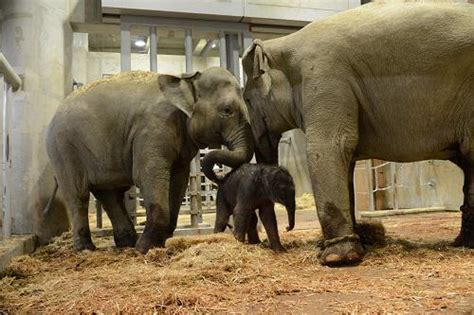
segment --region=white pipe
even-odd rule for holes
[[[21,83],[21,78],[16,73],[12,67],[2,53],[0,53],[0,73],[2,73],[4,77],[5,82],[9,84],[12,88],[13,92],[15,92],[21,87],[22,81]]]

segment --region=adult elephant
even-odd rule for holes
[[[189,173],[189,164],[200,148],[225,144],[231,149],[212,152],[212,161],[234,167],[249,161],[253,154],[253,142],[247,111],[239,84],[230,72],[221,68],[211,68],[200,73],[179,77],[148,72],[132,72],[116,75],[111,78],[93,83],[72,94],[58,110],[50,124],[47,136],[47,150],[53,166],[58,185],[72,217],[74,247],[78,250],[96,248],[92,242],[88,220],[88,201],[90,191],[101,201],[113,225],[114,239],[117,246],[134,246],[143,253],[155,246],[164,246],[165,239],[172,235],[177,223],[178,213],[187,185]],[[139,187],[143,195],[147,216],[147,220],[143,234],[137,242],[137,235],[123,203],[123,194],[133,185]]]
[[[319,261],[326,265],[352,264],[361,261],[363,253],[359,238],[354,232],[354,195],[352,181],[354,166],[357,160],[373,158],[402,162],[436,159],[451,160],[462,168],[465,174],[463,215],[461,231],[453,244],[474,248],[474,5],[404,3],[389,5],[371,4],[315,22],[288,36],[263,42],[256,39],[243,58],[244,69],[248,79],[243,96],[249,105],[253,132],[256,140],[256,153],[258,161],[273,163],[277,162],[277,145],[282,132],[295,128],[301,128],[306,134],[309,168],[320,221],[325,240]]]

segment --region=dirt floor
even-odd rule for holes
[[[131,249],[123,250],[115,249],[110,238],[94,238],[99,249],[94,252],[73,252],[69,234],[31,255],[16,258],[0,280],[0,311],[60,313],[71,312],[155,312],[178,313],[202,312],[271,313],[322,313],[335,312],[356,313],[427,312],[474,313],[474,250],[452,248],[447,245],[457,234],[460,222],[460,213],[441,213],[390,217],[383,220],[389,238],[386,247],[370,248],[364,261],[357,267],[331,268],[321,266],[317,261],[316,241],[319,236],[314,210],[299,210],[297,216],[297,227],[304,230],[280,233],[288,253],[275,254],[264,244],[256,246],[240,244],[229,235],[215,235],[195,237],[176,237],[169,240],[166,249],[157,249],[144,256]],[[286,214],[280,210],[278,215],[281,227],[286,225]]]

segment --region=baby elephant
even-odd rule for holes
[[[295,220],[295,192],[293,180],[288,171],[280,167],[260,164],[244,164],[240,167],[232,171],[222,178],[214,178],[218,183],[219,187],[217,195],[215,233],[223,232],[228,224],[229,216],[233,213],[234,221],[234,237],[243,243],[247,232],[249,243],[255,244],[260,242],[257,231],[257,218],[255,210],[259,208],[259,216],[264,226],[272,249],[276,251],[284,251],[279,238],[276,218],[273,203],[278,202],[286,207],[288,214],[289,226],[285,229],[289,231],[294,228]]]

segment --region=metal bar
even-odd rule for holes
[[[157,72],[157,29],[155,26],[151,26],[150,29],[150,71],[155,72]]]
[[[217,41],[213,39],[209,39],[208,41],[207,39],[205,46],[204,46],[199,54],[199,56],[204,57],[206,57],[211,49],[213,48],[213,44],[215,48],[215,41]]]
[[[231,53],[230,60],[232,72],[239,82],[240,82],[240,62],[239,57],[240,53],[239,48],[238,34],[230,34],[231,45],[230,46]]]
[[[398,210],[398,198],[396,180],[396,164],[393,162],[391,162],[390,165],[390,174],[391,190],[391,194],[392,206],[394,210]]]
[[[124,23],[121,18],[121,23],[120,27],[121,31],[121,40],[120,44],[121,50],[121,70],[122,72],[131,70],[131,43],[130,28],[130,24],[126,23]]]
[[[5,239],[11,237],[12,227],[12,219],[10,191],[11,187],[10,182],[10,177],[11,161],[10,150],[11,146],[9,141],[10,137],[11,125],[10,127],[11,119],[11,107],[9,103],[9,95],[10,87],[8,83],[4,81],[3,115],[3,176],[3,193],[4,191],[3,200],[3,235]]]
[[[220,63],[220,67],[226,68],[227,70],[227,63],[226,44],[226,39],[224,31],[220,31],[219,34],[219,45]]]
[[[250,32],[246,31],[247,32],[243,32],[243,48],[244,52],[253,44],[253,40],[252,35]],[[243,78],[244,86],[247,81],[247,78],[244,70],[243,74]]]
[[[416,172],[418,181],[417,190],[419,191],[420,201],[420,208],[423,207],[424,201],[423,194],[424,188],[423,190],[422,175],[421,163],[419,162],[417,162],[415,168],[416,166]]]
[[[190,73],[193,72],[192,55],[193,48],[192,45],[192,33],[190,29],[186,29],[185,32],[184,42],[185,54],[185,66],[186,72]]]
[[[367,179],[368,187],[368,201],[369,211],[373,211],[375,210],[375,206],[373,188],[373,183],[372,164],[372,160],[368,159],[370,160],[366,160]]]
[[[0,53],[0,73],[4,75],[3,76],[4,81],[12,87],[12,91],[15,92],[20,88],[22,83],[21,79],[18,75],[14,70],[2,53]]]
[[[200,194],[200,155],[199,150],[197,154],[191,162],[190,169],[190,199],[191,227],[196,228],[199,224],[202,219],[201,197]],[[192,34],[190,29],[185,29],[184,47],[185,49],[185,69],[187,73],[191,73],[193,71],[192,54],[193,50],[192,43]]]
[[[225,32],[232,32],[236,33],[250,30],[249,29],[249,25],[245,23],[233,22],[213,21],[194,19],[174,18],[154,17],[150,16],[128,15],[121,15],[121,21],[130,24],[154,26],[160,27],[193,29],[206,30],[221,30]]]
[[[96,227],[99,228],[103,228],[102,213],[102,206],[101,202],[97,199],[95,200],[96,214]]]

